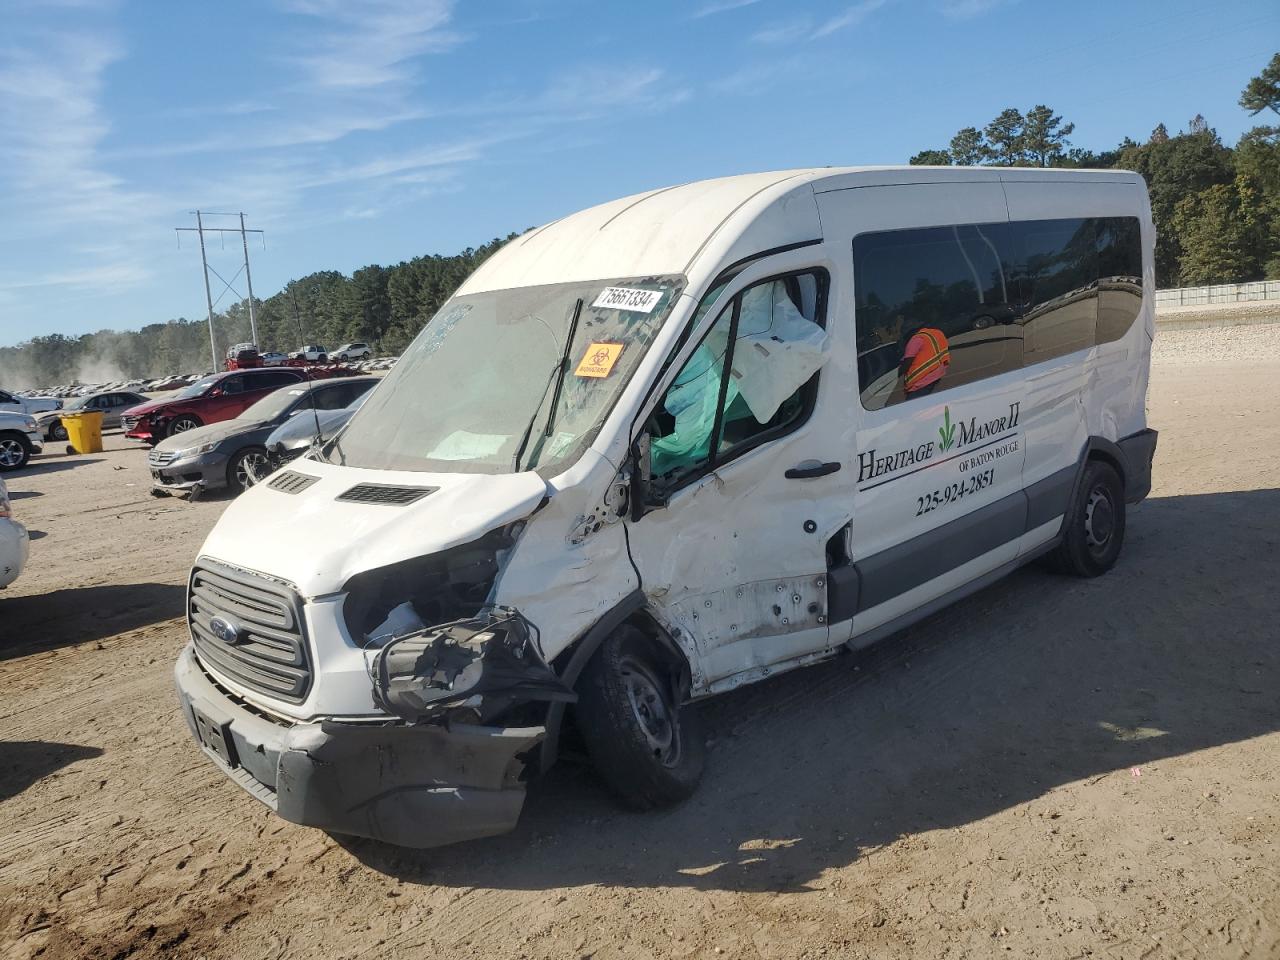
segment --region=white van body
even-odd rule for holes
[[[466,712],[394,716],[371,690],[394,672],[377,657],[387,637],[431,635],[423,601],[384,595],[392,574],[414,584],[433,578],[527,624],[540,658],[570,692],[604,640],[627,623],[669,652],[678,699],[688,702],[876,641],[1075,537],[1103,553],[1119,549],[1124,506],[1147,495],[1155,440],[1144,411],[1152,337],[1153,231],[1145,185],[1136,173],[997,168],[880,167],[800,170],[731,177],[653,191],[584,210],[512,240],[464,282],[334,443],[292,464],[232,503],[199,551],[188,606],[193,639],[175,670],[185,714],[200,744],[236,781],[293,821],[421,847],[510,829],[519,813],[525,777],[552,762],[568,696],[552,693],[493,722],[465,722]],[[411,388],[453,339],[479,331],[489,302],[519,302],[564,288],[556,317],[499,314],[492,332],[422,394]],[[487,434],[479,420],[457,430],[431,420],[451,390],[502,413],[503,390],[519,388],[538,468],[524,467],[518,418]],[[942,328],[951,358],[942,379],[912,395],[905,387],[913,327]],[[541,355],[503,355],[502,341],[540,323],[568,345],[557,385]],[[563,387],[570,399],[609,393],[581,432],[532,429]],[[707,409],[705,453],[680,449],[689,397]],[[1100,463],[1123,485],[1123,500],[1081,490],[1088,463]],[[440,429],[422,463],[411,462],[404,439]],[[719,386],[693,397],[699,350]],[[353,608],[372,618],[353,628]],[[1070,534],[1077,513],[1089,530]],[[745,330],[762,315],[775,325]],[[392,775],[384,757],[403,758]]]

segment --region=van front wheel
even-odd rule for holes
[[[594,766],[618,800],[631,809],[644,810],[675,804],[689,797],[697,787],[704,766],[705,746],[695,710],[680,707],[675,691],[673,671],[656,652],[652,643],[639,630],[624,624],[602,643],[580,677],[576,720]]]
[[[1081,485],[1066,517],[1063,540],[1053,557],[1055,566],[1062,572],[1090,578],[1106,573],[1116,562],[1123,544],[1126,520],[1123,487],[1119,474],[1110,464],[1092,459],[1086,464]]]

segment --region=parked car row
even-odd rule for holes
[[[277,429],[295,419],[308,444],[316,432],[316,417],[311,413],[342,411],[364,396],[379,381],[372,376],[313,382],[305,381],[268,391],[234,418],[178,432],[159,442],[150,452],[148,462],[157,489],[170,492],[208,491],[228,487],[237,492],[246,489],[274,470],[268,452],[269,439]]]
[[[0,390],[0,412],[25,414],[30,415],[46,411],[56,410],[62,405],[61,400],[55,397],[39,397],[23,396]]]

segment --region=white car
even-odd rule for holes
[[[21,574],[27,559],[29,547],[29,537],[26,527],[12,518],[9,498],[4,483],[0,479],[0,589],[7,587]]]
[[[261,355],[261,361],[264,366],[277,366],[282,364],[289,358],[286,354],[278,352],[269,352]]]
[[[62,400],[53,397],[37,398],[20,396],[0,389],[0,412],[23,413],[31,415],[42,412],[56,410],[62,407]]]
[[[31,455],[42,451],[44,444],[42,433],[34,418],[30,415],[0,411],[0,471],[9,471],[19,469],[26,465]]]
[[[369,345],[363,342],[352,342],[341,346],[334,351],[331,356],[340,361],[349,361],[366,359],[372,356],[372,351]]]
[[[315,344],[305,345],[299,350],[293,352],[289,355],[291,359],[300,359],[315,362],[323,362],[327,360],[329,353],[323,346]]]

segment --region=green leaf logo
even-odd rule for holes
[[[953,445],[954,441],[955,427],[950,418],[949,406],[944,408],[944,425],[938,429],[941,440],[940,447],[942,451],[948,451]]]

